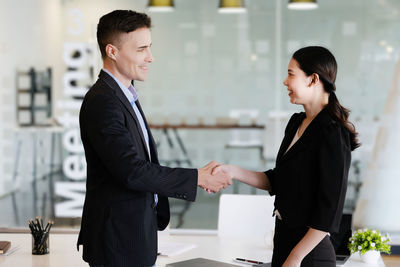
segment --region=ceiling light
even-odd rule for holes
[[[316,0],[290,0],[288,4],[288,8],[290,9],[297,10],[310,10],[318,8],[318,4],[317,4]]]
[[[148,9],[148,11],[153,12],[170,12],[174,10],[174,5],[173,0],[149,0]]]
[[[246,9],[244,5],[244,0],[220,0],[220,2],[218,12],[221,13],[245,13],[246,11]]]

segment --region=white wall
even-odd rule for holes
[[[0,0],[0,16],[1,20],[0,27],[0,102],[0,186],[0,195],[6,192],[5,184],[9,184],[14,166],[15,158],[14,154],[15,152],[14,136],[16,127],[16,70],[27,70],[31,67],[42,69],[47,67],[51,67],[53,71],[53,81],[60,81],[61,43],[61,8],[60,1],[48,0],[37,0],[33,1],[27,0],[12,1]],[[30,149],[21,159],[23,164],[28,168],[32,160],[29,160]],[[53,82],[53,87],[57,89],[57,84]]]

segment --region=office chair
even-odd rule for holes
[[[273,233],[275,225],[275,218],[272,216],[274,208],[274,199],[276,198],[268,195],[252,195],[230,194],[221,194],[219,205],[218,226],[218,237],[233,237],[245,239],[250,239],[265,243],[267,247],[272,247]]]

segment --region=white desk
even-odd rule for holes
[[[172,242],[179,243],[196,244],[197,247],[174,257],[159,256],[156,263],[156,267],[163,267],[168,263],[200,257],[231,263],[233,258],[238,257],[263,261],[270,261],[273,252],[262,244],[255,244],[249,241],[233,239],[221,239],[216,236],[182,235],[169,235],[165,232],[159,234],[160,242]],[[19,245],[20,249],[8,256],[0,256],[0,267],[18,267],[22,266],[27,267],[89,267],[81,258],[81,252],[76,252],[76,246],[77,234],[50,234],[50,253],[46,255],[31,255],[31,238],[30,234],[4,234],[0,233],[0,240],[8,240],[12,242],[12,247]],[[350,260],[346,263],[345,267],[372,267],[361,262],[358,255],[353,255]],[[385,266],[381,258],[378,267]]]

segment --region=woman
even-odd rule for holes
[[[293,114],[287,125],[284,138],[277,156],[275,168],[264,172],[254,172],[231,165],[222,165],[215,168],[214,173],[221,171],[227,172],[232,179],[236,179],[257,188],[268,190],[271,195],[276,195],[275,202],[275,210],[276,220],[272,266],[296,267],[314,266],[335,267],[335,253],[329,238],[328,232],[337,232],[340,224],[347,185],[347,177],[351,159],[351,151],[360,146],[354,126],[348,120],[349,110],[341,106],[335,94],[335,82],[337,70],[336,60],[328,49],[321,47],[313,46],[303,48],[295,52],[288,65],[288,75],[284,82],[289,94],[290,102],[304,107],[304,112]]]

